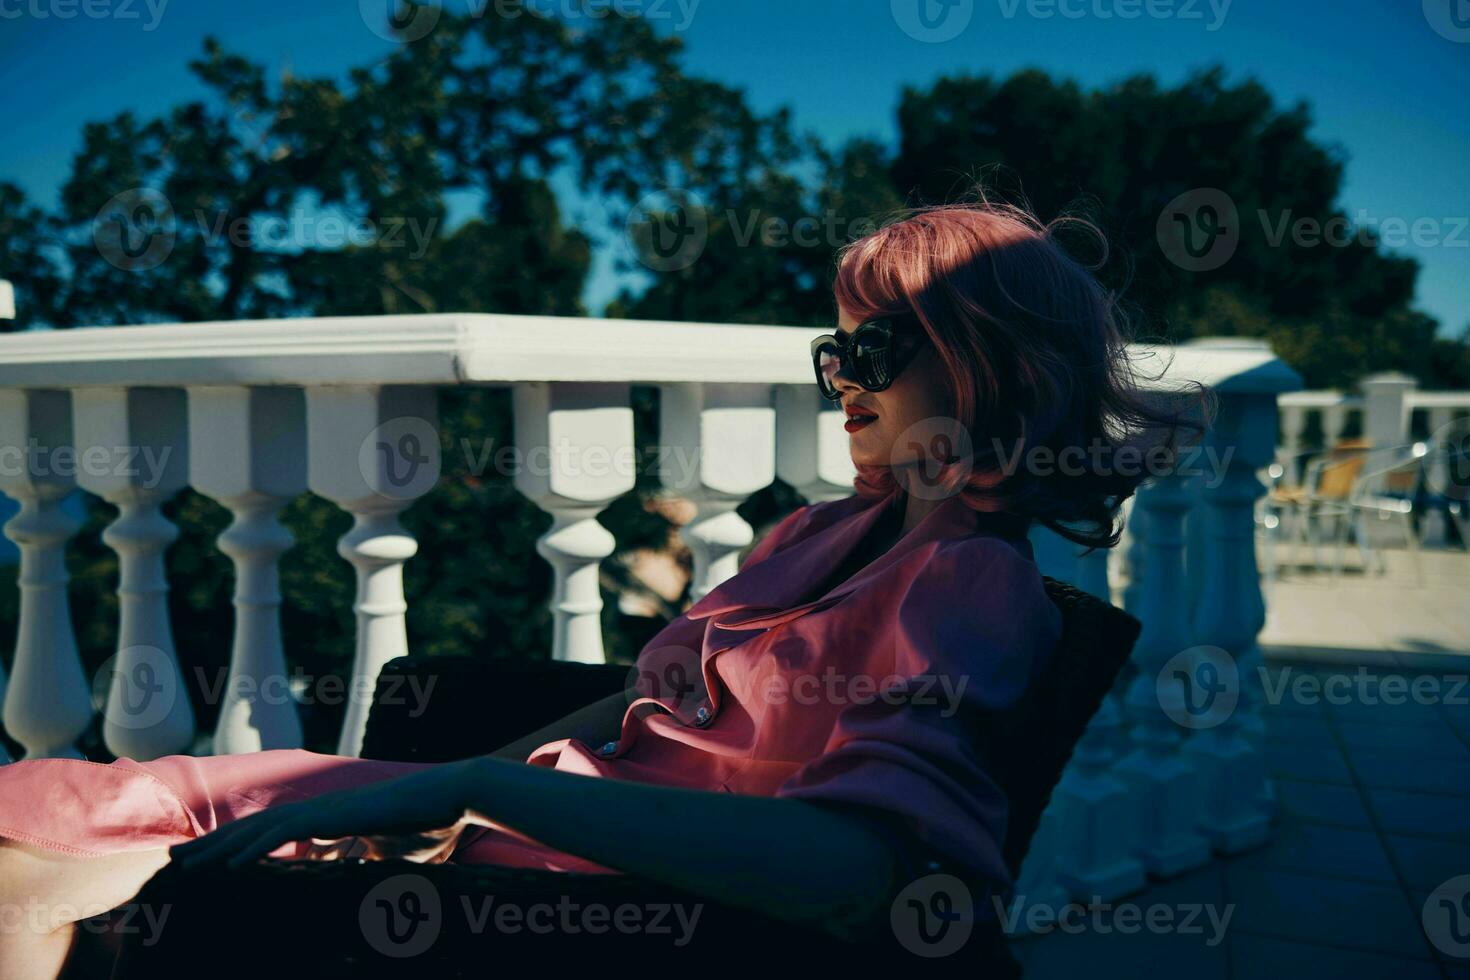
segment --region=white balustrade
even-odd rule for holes
[[[1195,686],[1200,696],[1234,698],[1234,706],[1193,733],[1184,749],[1196,762],[1203,802],[1200,827],[1218,852],[1237,853],[1258,846],[1268,837],[1270,816],[1259,802],[1270,796],[1263,756],[1244,734],[1260,727],[1260,672],[1263,662],[1256,638],[1265,622],[1265,607],[1256,570],[1254,507],[1264,490],[1255,473],[1275,456],[1276,401],[1273,393],[1225,395],[1228,402],[1210,433],[1210,442],[1225,463],[1223,472],[1203,481],[1200,499],[1203,512],[1193,515],[1203,529],[1200,553],[1191,556],[1201,584],[1194,626],[1194,642],[1210,650],[1196,669]]]
[[[1338,443],[1352,413],[1362,412],[1364,438],[1374,450],[1372,466],[1388,465],[1396,459],[1410,457],[1412,414],[1417,410],[1425,412],[1428,429],[1426,472],[1430,490],[1429,507],[1424,511],[1419,530],[1421,543],[1442,546],[1448,544],[1448,526],[1439,496],[1445,487],[1448,474],[1445,446],[1441,444],[1458,414],[1470,413],[1470,391],[1419,391],[1413,377],[1391,371],[1366,377],[1360,382],[1361,398],[1334,391],[1297,391],[1279,395],[1277,402],[1282,421],[1281,455],[1298,454],[1302,449],[1308,411],[1321,411],[1324,448]]]
[[[306,486],[354,519],[337,549],[356,574],[356,638],[351,699],[336,751],[356,754],[374,681],[385,662],[408,651],[403,569],[419,547],[398,518],[438,481],[440,442],[435,390],[456,384],[511,387],[519,492],[553,517],[536,550],[552,567],[552,652],[558,660],[603,661],[599,565],[616,547],[597,515],[635,485],[631,385],[655,385],[661,393],[659,466],[663,485],[698,507],[683,535],[696,559],[691,591],[696,599],[732,574],[753,533],[735,507],[778,477],[812,501],[847,496],[854,474],[840,410],[815,394],[807,346],[817,329],[477,315],[428,315],[105,328],[0,336],[0,446],[173,448],[169,460],[154,459],[159,479],[120,475],[115,465],[79,481],[123,510],[106,535],[122,559],[120,649],[141,648],[112,678],[114,695],[173,685],[173,712],[145,727],[106,726],[109,747],[138,758],[188,749],[194,734],[166,616],[163,553],[176,532],[158,508],[187,482],[231,511],[233,520],[217,544],[235,563],[235,635],[213,751],[234,752],[301,744],[300,723],[287,699],[263,696],[288,664],[290,638],[281,638],[279,562],[292,543],[277,515]],[[1146,488],[1130,512],[1127,606],[1146,623],[1122,697],[1105,698],[1056,793],[1025,866],[1021,886],[1029,904],[1118,897],[1138,887],[1144,873],[1171,874],[1206,860],[1212,827],[1226,850],[1242,838],[1200,812],[1201,795],[1258,783],[1250,710],[1212,736],[1189,736],[1161,710],[1157,677],[1164,664],[1195,643],[1214,643],[1247,663],[1261,615],[1253,556],[1243,539],[1260,439],[1201,504],[1206,543],[1190,547],[1189,566],[1202,564],[1198,616],[1190,616],[1183,523],[1195,499],[1176,477]],[[77,524],[61,510],[70,476],[0,472],[0,488],[22,503],[5,532],[22,547],[21,622],[2,722],[30,755],[73,754],[93,711],[67,614],[64,549]],[[1249,432],[1258,433],[1274,392],[1291,386],[1269,353],[1256,348],[1172,349],[1165,384],[1192,377],[1222,390],[1222,420],[1245,408]],[[1039,533],[1035,539],[1042,571],[1109,597],[1108,557]],[[195,637],[178,654],[188,666]],[[1264,374],[1277,386],[1255,391]]]
[[[103,531],[102,540],[118,554],[120,568],[118,641],[103,713],[103,738],[109,750],[119,756],[144,760],[188,750],[195,733],[193,708],[180,666],[169,616],[164,551],[178,537],[178,529],[162,514],[161,507],[186,485],[188,464],[187,414],[184,391],[178,388],[101,386],[74,390],[72,398],[76,445],[80,460],[77,483],[119,509],[118,517]]]
[[[537,506],[553,515],[553,525],[537,542],[537,552],[552,565],[555,575],[551,605],[553,613],[552,659],[593,663],[605,662],[601,617],[600,561],[615,551],[615,538],[595,518],[611,501],[633,489],[636,475],[633,416],[627,384],[538,383],[517,386],[513,395],[516,441],[524,457],[515,477],[516,488]]]
[[[1365,415],[1364,434],[1370,446],[1380,454],[1407,448],[1411,408],[1410,397],[1417,384],[1412,377],[1396,372],[1385,372],[1364,378],[1360,385],[1363,392],[1363,404]]]
[[[1186,690],[1168,677],[1179,657],[1186,656],[1192,645],[1184,548],[1184,519],[1193,499],[1184,477],[1163,475],[1139,491],[1133,510],[1145,513],[1144,576],[1136,613],[1144,625],[1133,655],[1139,671],[1126,691],[1124,702],[1130,724],[1131,750],[1114,767],[1139,799],[1143,818],[1139,857],[1148,873],[1167,877],[1201,865],[1209,859],[1209,844],[1197,829],[1200,819],[1200,796],[1195,769],[1181,753],[1182,733],[1177,720],[1186,714]]]
[[[280,618],[279,559],[294,542],[277,518],[281,509],[306,488],[306,428],[303,390],[291,387],[206,386],[188,390],[191,484],[200,492],[229,509],[234,520],[218,539],[218,548],[232,559],[236,576],[233,600],[235,619],[229,671],[223,687],[212,752],[226,754],[302,746],[302,726],[289,692]]]
[[[753,528],[734,509],[752,493],[769,485],[775,477],[775,417],[770,386],[742,384],[665,385],[661,392],[660,428],[662,445],[678,465],[664,468],[665,486],[695,503],[698,513],[680,532],[695,558],[690,596],[695,602],[738,571],[739,552],[753,541]]]
[[[1122,738],[1124,719],[1115,694],[1106,695],[1077,747],[1073,760],[1057,786],[1050,809],[1055,811],[1058,845],[1057,860],[1059,881],[1080,901],[1096,897],[1109,902],[1142,888],[1147,874],[1138,854],[1143,847],[1144,800],[1113,770],[1119,758],[1116,749]]]
[[[337,504],[353,517],[353,525],[338,542],[338,553],[355,568],[357,587],[353,608],[356,619],[356,645],[346,713],[336,751],[343,755],[358,755],[377,678],[384,664],[408,653],[402,567],[417,551],[417,541],[399,524],[399,514],[436,484],[441,467],[435,389],[425,386],[388,385],[346,385],[306,389],[308,484],[314,493]]]
[[[76,456],[73,449],[71,403],[66,391],[0,389],[0,489],[20,503],[20,509],[5,525],[5,534],[20,550],[19,588],[20,607],[12,674],[4,690],[3,717],[8,733],[24,746],[26,757],[81,757],[74,743],[85,732],[93,714],[91,688],[80,661],[69,611],[65,547],[80,525],[62,509],[62,501],[73,492]]]
[[[776,475],[808,500],[814,502],[840,498],[851,494],[856,471],[849,450],[849,439],[844,427],[846,419],[839,404],[823,399],[813,385],[781,385],[775,389],[776,437]]]

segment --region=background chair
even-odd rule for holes
[[[186,873],[168,865],[146,884],[135,901],[170,906],[173,914],[161,940],[147,945],[140,936],[124,936],[115,977],[154,977],[204,963],[218,976],[221,949],[231,951],[223,969],[257,977],[279,967],[282,946],[290,943],[293,973],[308,969],[350,970],[354,975],[411,970],[437,976],[480,975],[507,955],[533,957],[539,967],[586,965],[605,968],[619,956],[641,956],[655,969],[676,958],[701,966],[762,951],[788,962],[798,950],[825,965],[844,962],[867,966],[887,958],[918,962],[896,942],[885,907],[862,943],[850,944],[740,908],[726,907],[635,876],[582,875],[467,865],[418,865],[405,862],[298,862],[270,860],[233,873],[216,868]],[[416,761],[444,761],[485,753],[574,709],[625,687],[630,668],[559,663],[524,664],[465,658],[405,657],[391,662],[382,673],[364,744],[364,756]],[[1127,660],[1141,626],[1133,617],[1071,586],[1047,579],[1047,592],[1063,616],[1063,634],[1055,654],[1026,699],[1009,711],[988,716],[976,728],[976,737],[1011,805],[1003,854],[1014,878],[1054,788],[1078,740]],[[554,903],[566,894],[583,904],[699,903],[705,909],[691,944],[674,949],[665,938],[643,935],[549,936],[468,930],[462,911],[499,896],[521,904],[538,900]],[[364,904],[385,882],[419,875],[445,909],[437,941],[414,960],[395,959],[374,946],[363,919]],[[977,926],[976,933],[953,962],[998,978],[1019,975],[998,928]],[[387,696],[411,677],[436,684],[426,706]]]
[[[1272,486],[1267,498],[1271,507],[1279,513],[1282,526],[1282,537],[1304,547],[1310,547],[1317,570],[1324,571],[1328,567],[1323,558],[1323,526],[1330,522],[1332,541],[1345,542],[1346,526],[1353,514],[1349,501],[1353,486],[1368,459],[1368,444],[1361,440],[1348,440],[1339,443],[1326,453],[1309,462],[1299,486]]]
[[[1418,558],[1418,536],[1413,525],[1416,503],[1422,494],[1425,473],[1424,461],[1428,446],[1418,442],[1407,454],[1396,453],[1400,458],[1384,463],[1377,459],[1373,468],[1359,475],[1350,491],[1348,502],[1352,510],[1352,524],[1361,550],[1373,559],[1379,574],[1386,574],[1387,563],[1380,550],[1374,547],[1374,527],[1392,523],[1401,531],[1405,547],[1413,557],[1417,577],[1421,577]],[[1335,568],[1340,570],[1342,549],[1340,544]]]

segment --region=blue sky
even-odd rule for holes
[[[792,106],[798,125],[834,142],[858,134],[892,140],[899,89],[959,71],[1003,74],[1034,66],[1096,86],[1142,70],[1176,83],[1193,68],[1221,62],[1236,79],[1254,75],[1285,105],[1304,99],[1314,106],[1317,139],[1341,146],[1349,161],[1342,203],[1351,217],[1363,211],[1369,223],[1429,221],[1421,241],[1397,249],[1422,261],[1418,303],[1454,335],[1470,321],[1470,230],[1460,226],[1470,215],[1470,28],[1458,29],[1449,4],[1460,4],[1460,23],[1470,22],[1470,0],[1345,0],[1333,4],[1250,0],[956,0],[944,19],[936,0],[602,0],[634,5],[686,39],[690,69],[745,89],[758,109]],[[255,0],[248,4],[151,0],[0,0],[0,178],[18,182],[34,198],[51,206],[77,146],[82,123],[130,108],[146,116],[202,93],[185,68],[207,33],[276,70],[335,75],[387,53],[393,46],[366,26],[382,22],[385,0]],[[589,287],[587,299],[597,309],[618,285],[604,256]],[[493,0],[443,0],[450,10],[494,11]],[[575,0],[527,0],[540,9],[564,9]],[[938,26],[926,33],[916,15],[922,2]]]

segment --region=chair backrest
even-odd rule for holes
[[[1006,744],[992,745],[989,761],[992,772],[1008,798],[1009,810],[1003,856],[1014,879],[1019,876],[1020,866],[1051,795],[1086,728],[1127,661],[1142,627],[1132,616],[1094,596],[1062,582],[1045,577],[1045,590],[1062,615],[1062,633],[1057,649],[1002,736]]]
[[[1313,494],[1320,499],[1337,500],[1344,500],[1348,498],[1367,458],[1366,453],[1360,452],[1338,459],[1331,459],[1325,462],[1318,474]]]

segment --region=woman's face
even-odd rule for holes
[[[917,354],[885,391],[869,392],[840,372],[833,380],[841,395],[841,406],[848,419],[850,453],[855,465],[903,466],[919,462],[931,437],[931,431],[951,426],[942,360],[926,338]],[[860,322],[845,310],[840,310],[837,329],[850,334]]]

